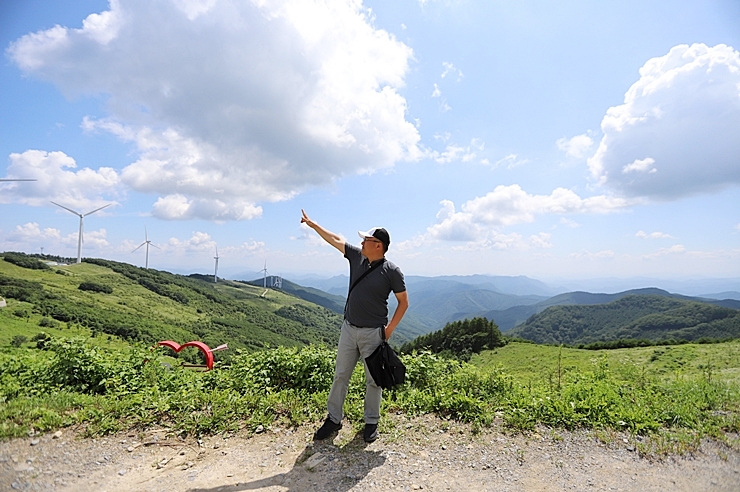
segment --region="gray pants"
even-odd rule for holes
[[[366,424],[377,424],[380,417],[380,408],[383,389],[376,385],[372,378],[364,361],[382,342],[380,328],[362,328],[352,325],[344,320],[341,329],[336,362],[335,375],[328,399],[328,411],[330,419],[336,423],[340,423],[343,417],[343,406],[347,395],[350,378],[359,359],[361,356],[364,365],[366,381],[366,389],[364,405],[364,420]]]

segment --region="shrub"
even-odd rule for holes
[[[29,313],[28,311],[24,309],[18,308],[13,311],[13,315],[19,318],[27,318],[29,317]]]
[[[111,294],[113,291],[112,287],[91,282],[81,282],[78,288],[79,290]]]
[[[11,347],[20,347],[29,340],[28,339],[27,337],[23,335],[15,335],[12,339],[10,343]]]
[[[47,264],[35,258],[26,255],[22,253],[7,252],[3,253],[4,260],[17,266],[30,269],[44,270],[51,268]]]
[[[58,322],[48,317],[42,317],[39,321],[38,325],[41,327],[53,327],[57,326]]]
[[[53,338],[45,332],[40,332],[31,338],[31,341],[36,342],[36,348],[42,350],[47,349],[47,343]]]

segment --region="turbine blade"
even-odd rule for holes
[[[78,212],[71,209],[55,202],[51,201],[50,202],[74,214],[78,216],[83,217],[83,215]]]
[[[146,242],[143,243],[133,250],[132,253],[134,252],[146,244]]]
[[[90,215],[107,207],[113,204],[107,204],[92,211],[85,214],[83,215],[86,216]]]
[[[161,248],[152,243],[151,242],[150,240],[149,243],[152,247],[159,249],[161,249]]]

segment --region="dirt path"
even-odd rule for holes
[[[180,491],[203,492],[260,490],[265,491],[379,491],[400,490],[451,491],[557,491],[563,490],[668,491],[740,491],[740,453],[707,440],[694,455],[657,460],[640,458],[626,436],[615,436],[613,443],[605,444],[587,432],[541,431],[528,436],[503,434],[495,427],[474,435],[468,427],[428,417],[409,420],[396,416],[394,428],[383,433],[378,441],[368,445],[347,424],[332,442],[312,443],[312,428],[267,430],[250,438],[217,436],[198,441],[167,437],[164,431],[122,434],[102,439],[77,439],[69,432],[0,443],[0,490],[131,491]]]

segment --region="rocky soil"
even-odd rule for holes
[[[370,445],[364,443],[360,432],[346,424],[336,437],[320,443],[312,442],[313,427],[261,429],[255,436],[233,435],[184,440],[167,434],[166,429],[124,433],[100,439],[81,439],[70,430],[0,443],[0,490],[125,491],[180,491],[203,492],[260,490],[265,491],[513,491],[740,491],[740,453],[720,443],[706,440],[693,454],[658,459],[641,457],[636,448],[640,443],[620,434],[596,437],[595,433],[541,429],[528,435],[504,433],[498,425],[475,434],[470,427],[429,417],[409,419],[399,416],[382,423],[380,439]]]

